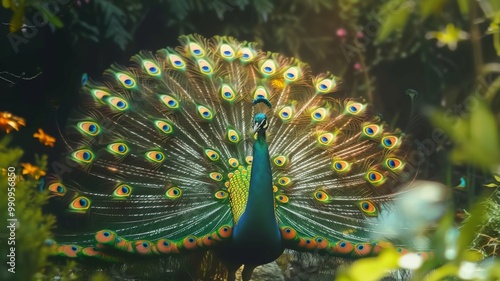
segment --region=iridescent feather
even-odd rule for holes
[[[381,214],[390,210],[392,201],[397,194],[406,191],[396,189],[397,184],[409,176],[413,168],[406,161],[406,136],[398,130],[392,130],[375,115],[364,101],[337,97],[340,81],[329,73],[313,75],[307,65],[293,58],[256,49],[254,43],[239,42],[229,37],[204,38],[197,35],[181,36],[181,46],[159,50],[156,54],[142,52],[133,57],[129,67],[113,66],[105,71],[101,83],[84,77],[78,111],[74,112],[67,128],[65,140],[69,162],[75,169],[48,177],[45,186],[53,196],[51,205],[58,217],[57,254],[70,257],[92,256],[113,261],[124,255],[170,255],[199,250],[214,250],[226,263],[231,281],[238,266],[246,264],[246,281],[255,266],[275,259],[286,248],[307,252],[318,252],[338,256],[355,257],[375,255],[381,247],[370,239]],[[269,253],[241,249],[261,249],[255,241],[245,237],[267,238],[255,230],[262,226],[250,221],[256,208],[252,195],[252,186],[266,186],[265,198],[256,198],[273,212],[265,218],[267,231],[278,239],[265,246]],[[271,170],[268,181],[265,173],[267,167]]]

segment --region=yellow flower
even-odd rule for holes
[[[443,31],[429,32],[426,33],[426,39],[437,39],[437,46],[440,47],[447,45],[450,50],[456,50],[458,41],[468,39],[470,35],[466,32],[457,28],[452,24],[447,24],[446,28]]]
[[[21,166],[24,168],[22,172],[23,175],[28,174],[32,176],[36,179],[38,180],[41,176],[45,176],[46,174],[46,172],[40,169],[40,168],[29,163],[21,163]]]
[[[0,112],[0,130],[3,130],[7,133],[11,133],[9,132],[13,129],[17,131],[19,131],[19,127],[21,126],[25,126],[26,124],[24,119],[20,117],[15,116],[8,112]]]
[[[43,145],[54,147],[54,144],[56,140],[55,138],[47,134],[40,128],[39,128],[37,133],[36,133],[32,136],[39,139],[40,143],[45,144]]]

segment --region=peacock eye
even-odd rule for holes
[[[241,136],[239,132],[232,128],[228,128],[226,132],[226,137],[229,142],[234,144],[238,144],[241,140]]]
[[[116,142],[118,143],[113,143],[108,145],[107,147],[108,151],[114,154],[120,155],[124,155],[128,153],[129,149],[127,145],[126,144],[121,142]]]
[[[385,136],[387,137],[383,137],[381,141],[382,146],[388,149],[392,149],[398,147],[400,143],[400,139],[394,136]]]
[[[100,131],[100,126],[95,122],[90,121],[86,121],[84,122],[80,122],[77,124],[77,128],[82,132],[90,136],[95,136],[99,134],[101,130]]]
[[[330,196],[325,192],[321,190],[319,190],[314,192],[313,197],[318,201],[324,203],[329,201],[330,200]]]
[[[299,79],[300,72],[298,68],[299,67],[290,67],[283,75],[284,78],[286,82],[292,82],[297,81],[298,77]]]
[[[365,200],[358,203],[360,209],[365,215],[370,216],[377,216],[377,209],[375,205],[375,204],[370,201],[366,200]]]
[[[245,159],[246,163],[249,165],[251,165],[253,161],[253,157],[251,156],[247,156]]]
[[[164,161],[165,160],[165,156],[162,152],[156,151],[151,151],[146,153],[146,157],[151,161],[158,163],[160,163]]]
[[[292,106],[285,106],[279,111],[278,115],[282,121],[288,121],[292,119],[293,117],[293,110]]]
[[[347,113],[354,115],[357,115],[364,111],[365,105],[362,104],[357,102],[355,102],[351,101],[346,104],[346,109]]]
[[[333,169],[337,171],[338,172],[347,172],[350,170],[351,166],[351,164],[346,161],[338,160],[336,162],[335,160],[332,164]]]
[[[238,167],[239,165],[239,161],[235,158],[230,158],[228,161],[229,165],[234,168]]]
[[[87,197],[81,196],[73,200],[71,204],[70,203],[70,208],[75,211],[85,211],[89,209],[90,207],[90,201]]]
[[[233,48],[230,45],[226,44],[222,44],[220,47],[220,52],[221,56],[229,60],[234,58],[235,57],[235,53]]]
[[[205,154],[209,160],[213,161],[217,161],[221,158],[220,157],[219,153],[212,149],[206,149],[204,150]]]
[[[254,56],[252,49],[248,48],[249,47],[245,47],[241,49],[241,55],[240,60],[243,62],[248,62],[252,60],[253,60]]]
[[[76,161],[84,163],[89,163],[93,160],[94,156],[94,155],[91,150],[85,149],[81,149],[72,153],[72,158]]]
[[[126,74],[121,73],[117,73],[116,75],[118,79],[125,88],[129,89],[135,87],[136,84],[134,79],[130,76]]]
[[[277,68],[276,64],[273,59],[268,59],[261,65],[260,69],[261,73],[266,77],[270,75],[272,75],[276,72],[276,68]]]
[[[118,186],[115,190],[113,195],[118,198],[120,198],[127,197],[131,195],[132,189],[129,185],[121,184],[123,185]]]
[[[146,60],[146,61],[143,62],[143,65],[147,73],[152,76],[157,76],[161,74],[160,68],[154,63]]]
[[[65,186],[60,183],[54,183],[50,185],[49,185],[48,189],[54,194],[59,196],[63,196],[66,192],[66,190]]]
[[[291,183],[291,179],[288,177],[280,177],[278,180],[279,185],[283,186],[285,187],[290,185]]]
[[[169,54],[168,57],[168,59],[171,65],[176,69],[181,70],[185,70],[186,65],[184,61],[180,56],[173,54]]]
[[[95,99],[100,100],[98,101],[103,101],[105,97],[110,97],[110,94],[107,92],[102,90],[94,89],[90,91],[91,92]]]
[[[323,121],[327,118],[328,112],[325,108],[318,108],[312,112],[311,115],[312,121],[318,122]]]
[[[192,55],[198,58],[203,56],[205,55],[205,51],[204,50],[199,44],[192,42],[189,44],[189,48],[190,50]]]
[[[117,110],[122,111],[128,108],[128,104],[127,101],[121,98],[117,97],[108,97],[110,98],[106,99],[107,103]]]
[[[334,79],[325,78],[316,82],[316,92],[319,94],[324,94],[330,92],[336,85],[336,83]]]
[[[376,171],[370,171],[366,174],[366,178],[368,182],[376,186],[380,185],[385,181],[385,177],[380,173]]]
[[[213,73],[213,69],[211,65],[205,60],[204,59],[200,59],[199,61],[198,59],[198,65],[201,72],[206,75],[211,75]]]
[[[267,89],[263,86],[258,86],[254,92],[254,100],[261,99],[265,99],[269,100],[269,95]]]
[[[235,92],[232,87],[226,84],[223,84],[220,91],[221,95],[221,97],[225,100],[230,102],[234,101],[236,96],[235,93]]]
[[[227,192],[223,190],[220,190],[215,193],[215,198],[220,199],[224,199],[228,197],[228,193]]]
[[[169,199],[176,199],[182,196],[182,190],[178,187],[171,187],[166,191],[165,196]]]
[[[367,125],[363,127],[363,131],[364,135],[369,136],[367,137],[372,137],[376,136],[380,131],[381,133],[381,126],[373,124],[374,125]]]
[[[221,181],[223,178],[222,174],[217,172],[211,172],[209,175],[211,179],[215,180],[216,181]]]
[[[289,200],[288,196],[281,194],[276,196],[275,195],[276,200],[281,203],[284,203],[285,204],[289,202]]]
[[[207,107],[202,105],[198,105],[197,108],[197,109],[199,116],[205,120],[210,121],[213,119],[214,115],[212,111]]]
[[[155,123],[156,127],[161,130],[161,132],[165,133],[165,134],[169,135],[173,133],[173,125],[169,122],[165,120],[156,120]]]

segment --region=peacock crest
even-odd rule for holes
[[[109,260],[119,260],[122,254],[147,255],[168,255],[200,250],[213,250],[223,258],[233,258],[231,252],[238,250],[248,251],[250,258],[230,261],[228,267],[231,274],[233,264],[255,266],[275,259],[286,249],[351,257],[374,255],[382,248],[370,239],[370,225],[376,225],[381,214],[390,209],[393,198],[405,189],[398,190],[399,183],[413,174],[414,168],[406,161],[408,144],[402,131],[391,129],[375,115],[363,100],[339,97],[339,79],[328,73],[313,75],[307,64],[295,59],[257,49],[254,43],[240,42],[230,37],[204,38],[198,35],[180,36],[181,46],[159,50],[154,54],[143,51],[133,57],[128,67],[114,65],[105,71],[101,81],[94,81],[85,77],[77,109],[70,117],[65,134],[68,161],[75,169],[69,172],[55,171],[46,181],[45,187],[52,195],[50,205],[58,217],[56,254],[71,257],[93,257]],[[268,238],[267,252],[249,250],[257,243],[249,237]]]

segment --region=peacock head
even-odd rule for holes
[[[265,114],[261,113],[257,113],[254,117],[254,125],[253,130],[254,128],[254,133],[261,132],[265,132],[268,126],[267,120],[267,116]]]

